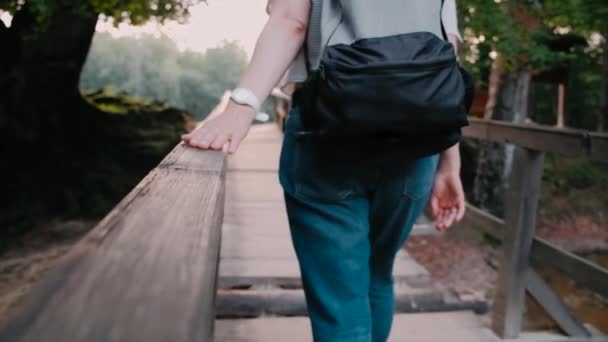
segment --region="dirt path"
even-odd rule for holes
[[[0,254],[0,323],[6,320],[13,312],[38,279],[53,265],[56,260],[67,252],[77,240],[93,227],[94,222],[86,221],[71,221],[67,222],[53,221],[34,230],[15,243],[13,248]]]
[[[486,300],[491,306],[497,277],[498,258],[501,251],[474,232],[461,231],[437,236],[413,236],[408,241],[406,247],[413,257],[431,273],[433,285],[452,290],[465,299]],[[601,252],[608,253],[608,225],[586,216],[580,216],[558,222],[539,220],[538,235],[570,251],[578,253]],[[599,297],[588,290],[577,286],[573,281],[550,269],[544,268],[541,273],[574,311],[578,318],[590,323],[608,333],[608,299]],[[530,315],[535,317],[527,322],[528,329],[542,329],[553,328],[553,323],[535,303],[529,303]],[[490,317],[486,314],[485,321],[489,322]]]

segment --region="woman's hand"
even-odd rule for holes
[[[237,87],[250,89],[258,99],[263,100],[267,98],[273,88],[277,85],[300,50],[305,40],[307,32],[310,12],[310,0],[282,0],[273,2],[269,19],[259,37],[251,60],[245,70]],[[255,115],[254,109],[231,102],[222,114],[208,119],[196,130],[181,137],[184,141],[194,147],[202,149],[223,150],[229,153],[235,153],[241,142],[247,134]]]
[[[182,140],[193,147],[205,150],[222,150],[227,153],[232,154],[236,152],[242,140],[246,137],[255,116],[255,110],[250,107],[232,103],[227,106],[224,112],[207,120],[199,127],[190,133],[182,136]]]
[[[462,220],[465,212],[465,199],[464,192],[460,176],[460,157],[458,145],[444,151],[435,177],[433,190],[431,196],[430,203],[431,213],[436,224],[436,228],[443,233],[454,224]]]

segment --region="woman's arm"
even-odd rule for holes
[[[450,42],[454,43],[462,42],[462,37],[459,30],[458,25],[458,20],[456,4],[455,0],[445,0],[442,11],[442,18],[444,26]],[[457,40],[455,42],[451,41],[453,37]]]
[[[465,213],[465,198],[462,183],[460,178],[461,160],[459,143],[441,152],[438,169],[435,178],[435,183],[430,203],[431,211],[436,223],[437,229],[444,232],[454,224],[462,220]],[[449,41],[453,44],[456,52],[458,45],[459,38],[452,34],[448,34]]]
[[[436,174],[434,187],[430,203],[432,214],[436,222],[437,227],[440,231],[444,231],[456,223],[462,220],[464,215],[466,206],[464,193],[460,177],[461,163],[459,144],[456,144],[441,153],[438,169]],[[462,39],[458,30],[455,0],[445,0],[442,16],[448,39],[453,46],[456,54],[458,50],[458,44]]]
[[[442,17],[449,42],[453,45],[455,53],[458,53],[459,44],[462,40],[458,27],[458,21],[455,0],[445,0],[442,15]],[[446,150],[441,154],[440,171],[451,172],[459,174],[461,166],[459,147],[459,144],[457,144]]]
[[[441,158],[439,168],[440,172],[451,172],[459,174],[461,166],[460,154],[459,149],[459,144],[456,144],[441,153]],[[460,37],[452,33],[448,33],[448,39],[453,46],[456,53],[458,53],[458,48]],[[456,16],[455,12],[453,15]]]
[[[259,37],[251,60],[240,80],[238,87],[247,88],[261,100],[267,98],[295,58],[305,39],[308,25],[310,6],[310,0],[282,0],[273,2],[269,19]],[[194,147],[202,149],[224,150],[233,154],[247,134],[256,113],[253,108],[230,101],[224,112],[216,117],[209,119],[200,127],[189,134],[184,135],[182,139]]]

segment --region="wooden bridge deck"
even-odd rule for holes
[[[286,311],[303,313],[304,301],[300,286],[299,268],[292,248],[282,194],[277,175],[282,134],[275,125],[255,126],[237,155],[229,159],[226,183],[226,196],[219,276],[218,315],[226,317],[248,315],[280,314]],[[396,318],[393,341],[497,341],[496,337],[487,329],[481,325],[479,318],[471,312],[455,312],[430,314],[401,314]],[[216,341],[228,342],[237,341],[311,341],[309,325],[306,318],[267,318],[218,320],[216,330]],[[404,251],[397,259],[395,274],[400,296],[410,296],[412,301],[441,301],[440,294],[431,290],[428,272]],[[416,226],[416,233],[430,230],[428,224],[421,223]]]

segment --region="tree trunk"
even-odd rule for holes
[[[503,211],[503,196],[507,177],[510,173],[513,151],[513,146],[484,141],[480,145],[480,149],[472,196],[473,203],[482,208],[502,217]],[[524,71],[519,73],[503,76],[500,89],[498,93],[496,106],[491,119],[520,123],[524,122],[528,115],[528,101],[531,73]]]
[[[601,108],[598,114],[598,131],[603,132],[608,131],[608,23],[606,23],[605,28],[603,34],[605,40],[603,46],[603,60],[602,67],[603,71],[602,84],[602,91],[600,95],[601,101]]]
[[[0,46],[4,47],[0,55],[0,149],[4,167],[0,169],[0,241],[0,251],[13,234],[17,235],[49,216],[96,218],[105,213],[141,179],[176,144],[191,122],[191,117],[180,110],[136,103],[132,99],[116,97],[104,97],[103,91],[90,95],[85,99],[79,91],[79,79],[90,48],[97,20],[97,14],[87,12],[80,5],[64,6],[51,14],[43,25],[25,7],[14,15],[10,28],[0,24]],[[127,115],[106,113],[97,109],[99,104],[117,101],[116,105],[127,109]]]
[[[491,119],[495,108],[502,74],[502,57],[499,55],[492,61],[489,79],[488,92],[488,99],[485,107],[484,114],[485,119]]]
[[[565,85],[562,81],[558,85],[558,93],[557,114],[557,120],[556,127],[560,128],[564,128],[565,126]]]
[[[0,186],[3,190],[0,196],[0,204],[4,210],[0,216],[0,230],[20,230],[19,225],[33,223],[26,221],[43,216],[47,208],[56,212],[69,205],[70,199],[60,196],[62,192],[83,185],[78,183],[92,157],[98,154],[95,142],[99,135],[93,127],[98,127],[103,114],[85,101],[79,92],[78,85],[81,71],[85,62],[95,30],[98,15],[84,12],[80,7],[63,6],[52,13],[42,22],[29,10],[28,3],[15,13],[10,27],[0,26],[0,44],[3,48],[0,69],[0,149],[5,167],[0,172]]]
[[[28,9],[27,4],[22,10],[16,13],[5,37],[1,44],[7,47],[7,60],[2,69],[6,70],[0,81],[2,93],[7,95],[2,98],[2,123],[0,131],[7,143],[18,143],[28,145],[39,145],[43,143],[60,144],[75,133],[74,129],[90,120],[86,114],[92,112],[91,107],[86,105],[81,96],[78,89],[80,74],[86,59],[95,30],[97,14],[83,12],[82,9],[68,6],[53,12],[45,23],[41,25]]]

